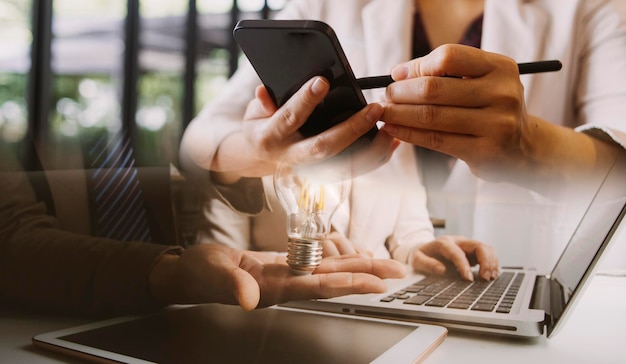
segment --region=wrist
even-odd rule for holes
[[[215,172],[219,172],[223,174],[220,178],[227,178],[224,183],[232,181],[234,177],[243,178],[255,178],[273,174],[276,167],[276,163],[268,152],[262,152],[253,147],[253,143],[246,138],[242,132],[235,132],[226,137],[220,144],[212,162],[211,170]]]
[[[163,303],[176,303],[177,294],[175,292],[177,286],[176,281],[177,272],[180,255],[164,253],[158,258],[149,274],[149,282],[150,292],[154,300]]]
[[[556,125],[542,119],[530,116],[530,131],[523,138],[522,149],[527,161],[528,176],[536,183],[541,183],[547,180],[563,182],[579,178],[583,174],[591,173],[595,168],[594,145],[590,137],[577,132],[570,128]]]
[[[529,115],[529,126],[526,133],[522,133],[521,149],[523,158],[521,165],[525,164],[525,168],[519,168],[522,173],[534,178],[556,173],[559,170],[554,170],[554,153],[559,152],[558,142],[559,134],[555,126],[539,118],[535,117]]]

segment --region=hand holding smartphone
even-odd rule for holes
[[[323,22],[307,20],[242,20],[236,26],[233,32],[235,39],[259,76],[276,105],[280,107],[305,83],[314,76],[323,76],[330,82],[330,91],[322,103],[317,106],[306,122],[298,131],[306,137],[318,134],[347,119],[367,105],[366,101],[333,29]],[[364,137],[371,140],[375,137],[378,130],[374,126]]]

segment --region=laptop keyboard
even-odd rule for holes
[[[509,313],[524,277],[524,273],[508,272],[503,272],[498,278],[492,281],[484,281],[479,279],[475,273],[474,282],[465,281],[457,278],[429,276],[393,294],[381,299],[382,302],[403,301],[404,304],[420,305],[458,309],[466,309],[486,312]]]

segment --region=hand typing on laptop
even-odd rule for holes
[[[479,264],[478,277],[488,281],[499,277],[499,262],[498,257],[493,247],[484,243],[461,236],[449,235],[439,237],[429,242],[416,245],[409,255],[407,263],[416,271],[428,275],[440,275],[449,274],[456,270],[461,278],[470,281],[475,280],[471,267]],[[332,232],[324,244],[324,256],[334,256],[344,254],[360,254],[370,257],[376,255],[371,251],[366,249],[338,233]]]
[[[478,241],[459,236],[448,235],[439,237],[431,242],[420,245],[413,249],[410,259],[411,266],[417,271],[426,274],[435,274],[440,275],[448,273],[452,269],[456,268],[460,276],[464,279],[472,281],[473,277],[471,266],[478,264],[479,266],[478,276],[485,280],[496,279],[499,275],[499,260],[493,247]],[[449,267],[451,263],[453,267]]]

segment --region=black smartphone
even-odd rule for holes
[[[306,137],[317,134],[345,120],[367,105],[366,101],[334,31],[329,25],[321,21],[305,20],[240,20],[233,31],[234,38],[245,55],[249,60],[277,106],[281,106],[305,83],[314,76],[324,76],[330,83],[330,91],[326,98],[319,104],[299,131]],[[374,126],[364,137],[371,140],[379,130]]]

